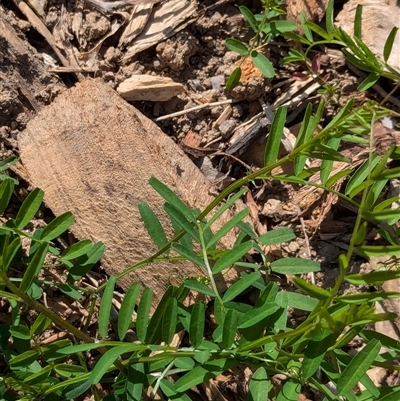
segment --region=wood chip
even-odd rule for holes
[[[131,77],[120,83],[117,89],[118,93],[125,99],[131,101],[167,101],[184,91],[184,88],[182,84],[175,82],[170,78],[142,74],[144,75],[132,75]]]

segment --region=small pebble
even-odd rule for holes
[[[204,90],[204,87],[202,85],[200,80],[198,79],[194,79],[192,80],[188,80],[187,85],[188,83],[189,88],[193,90],[194,91],[200,91]]]
[[[218,75],[210,78],[212,89],[215,90],[219,91],[221,88],[225,83],[225,79],[224,75]]]
[[[233,131],[236,125],[236,121],[233,119],[229,119],[223,122],[222,122],[219,128],[219,130],[224,138],[226,139],[230,137],[233,133]]]

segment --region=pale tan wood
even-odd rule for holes
[[[173,81],[172,78],[141,74],[139,75],[133,75],[119,84],[117,91],[124,99],[132,101],[167,101],[181,93],[184,92],[184,88],[182,84]]]
[[[139,202],[146,201],[164,221],[163,201],[147,182],[152,175],[166,184],[191,206],[203,208],[214,198],[210,193],[213,189],[198,169],[179,147],[150,120],[126,102],[110,87],[98,80],[87,80],[59,96],[55,102],[31,121],[19,139],[22,161],[29,173],[31,184],[45,190],[45,203],[57,214],[70,210],[77,216],[71,231],[79,238],[89,238],[95,241],[103,241],[108,247],[102,264],[108,273],[117,274],[156,250],[142,224],[137,208]],[[203,276],[206,271],[189,263],[172,263],[164,262],[145,267],[122,279],[120,284],[125,290],[134,280],[155,290],[156,300],[160,297],[173,276]],[[228,245],[233,245],[234,233],[227,239]],[[224,288],[224,280],[220,277],[219,284]],[[232,272],[228,279],[236,278],[236,274]]]

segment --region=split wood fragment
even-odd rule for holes
[[[213,198],[209,191],[214,189],[183,151],[150,120],[126,102],[110,87],[98,80],[87,80],[60,95],[53,104],[31,121],[19,139],[21,158],[29,174],[31,184],[44,190],[46,203],[57,215],[69,210],[77,217],[72,229],[73,234],[80,239],[89,238],[95,241],[103,241],[107,247],[102,265],[109,274],[118,274],[136,262],[151,255],[156,249],[143,226],[137,207],[138,203],[144,201],[150,205],[166,226],[167,222],[163,209],[163,199],[148,185],[148,179],[153,175],[174,191],[189,205],[203,209]],[[174,263],[162,262],[145,267],[120,280],[119,284],[126,290],[134,280],[154,289],[156,300],[160,299],[169,282],[176,277],[189,276],[203,276],[206,272],[199,267],[185,262]],[[225,288],[225,281],[237,278],[233,271],[231,276],[217,279],[221,288]],[[235,232],[226,241],[226,245],[231,246],[235,239]],[[229,218],[230,212],[223,217]]]
[[[133,75],[119,84],[117,91],[124,99],[131,101],[167,101],[181,93],[184,92],[184,88],[182,84],[175,82],[171,79],[172,78],[156,76],[141,74],[143,75]]]

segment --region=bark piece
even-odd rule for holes
[[[21,158],[30,176],[31,183],[45,191],[45,202],[57,215],[70,209],[77,217],[71,231],[79,238],[88,238],[106,243],[107,249],[103,261],[104,268],[110,274],[117,274],[156,250],[140,219],[137,207],[139,202],[146,201],[164,222],[163,201],[147,182],[152,175],[166,184],[191,206],[203,208],[212,200],[210,184],[180,148],[153,123],[121,98],[115,91],[99,80],[87,80],[60,95],[54,103],[32,120],[19,139]],[[125,289],[135,280],[153,289],[157,301],[173,276],[204,276],[204,270],[189,263],[171,263],[165,262],[147,266],[120,280],[119,284]],[[223,278],[218,282],[224,287]]]
[[[337,15],[337,25],[341,27],[348,35],[353,35],[354,31],[354,23],[356,8],[358,4],[363,4],[362,21],[362,40],[371,50],[379,58],[383,59],[383,51],[386,40],[393,27],[400,27],[400,8],[394,0],[390,1],[382,0],[349,0],[344,6],[342,11]],[[391,67],[400,71],[400,43],[398,34],[394,42],[393,48],[388,63]]]
[[[9,126],[13,121],[17,120],[20,125],[24,126],[29,119],[46,104],[50,102],[59,92],[65,89],[65,87],[58,77],[47,72],[43,62],[36,50],[23,38],[23,34],[9,24],[6,11],[0,5],[0,58],[1,62],[0,77],[0,126]],[[11,13],[7,15],[11,17]]]
[[[137,36],[132,44],[127,47],[127,50],[123,58],[124,60],[128,60],[135,56],[138,53],[159,43],[175,34],[186,27],[191,21],[194,18],[197,8],[196,2],[192,0],[170,0],[161,3],[152,9],[142,10],[144,12],[151,13],[146,26],[141,33]]]
[[[117,89],[118,93],[125,99],[131,101],[168,101],[173,97],[183,92],[184,88],[182,84],[175,82],[170,78],[142,74],[144,75],[133,75],[120,84]]]

